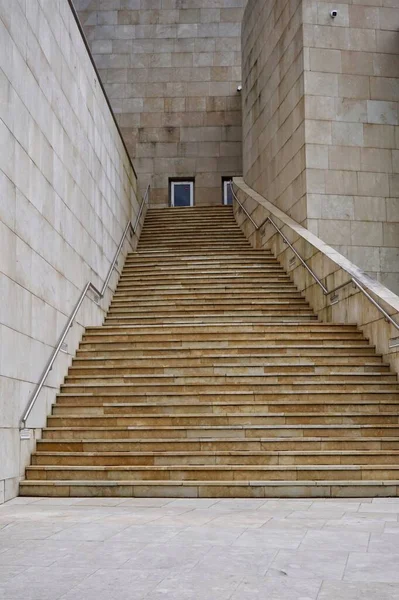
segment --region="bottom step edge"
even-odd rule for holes
[[[134,497],[160,498],[164,497],[171,498],[272,498],[330,498],[399,497],[399,480],[375,481],[303,481],[296,483],[289,481],[233,481],[229,482],[203,481],[179,481],[175,482],[165,481],[129,481],[98,481],[94,482],[82,481],[36,481],[32,480],[20,482],[20,496],[50,497],[119,497],[123,498]]]

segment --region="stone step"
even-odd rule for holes
[[[399,437],[399,424],[378,424],[340,424],[330,425],[326,424],[270,425],[260,425],[248,424],[244,425],[204,426],[190,426],[138,427],[133,426],[125,427],[120,426],[88,427],[71,426],[67,427],[47,427],[43,431],[43,439],[113,439],[180,438],[185,439],[193,437],[201,439],[239,437],[245,438],[258,437],[297,437],[302,435],[306,437],[339,437],[343,438],[384,436]]]
[[[59,480],[63,481],[84,479],[88,481],[120,480],[125,481],[134,480],[143,481],[147,480],[178,481],[196,481],[200,480],[227,481],[276,481],[280,480],[289,481],[302,481],[355,480],[359,481],[392,480],[399,480],[399,465],[368,465],[286,465],[282,466],[278,465],[267,466],[229,465],[197,466],[193,465],[143,466],[81,466],[33,465],[26,468],[27,480]]]
[[[399,451],[387,451],[255,451],[232,451],[162,452],[54,452],[35,452],[32,456],[32,465],[103,466],[156,466],[179,465],[279,465],[283,466],[292,465],[397,465],[399,461]]]
[[[184,454],[191,452],[252,452],[256,451],[293,452],[315,451],[322,452],[340,452],[349,451],[367,452],[377,451],[390,454],[399,451],[399,437],[378,436],[347,437],[337,437],[301,436],[258,438],[254,437],[248,438],[239,437],[204,439],[199,438],[139,439],[102,439],[92,440],[67,438],[61,439],[40,439],[37,443],[37,450],[51,452],[87,452],[92,454],[96,452],[119,452],[130,453],[155,452],[159,457],[166,452],[177,452]]]
[[[83,358],[99,356],[103,358],[130,358],[147,360],[153,358],[157,359],[178,360],[182,358],[187,360],[196,359],[211,359],[211,358],[240,360],[244,357],[260,358],[270,360],[274,359],[289,362],[294,358],[301,359],[317,358],[321,360],[330,359],[332,353],[341,360],[358,358],[371,359],[375,358],[381,360],[380,355],[375,355],[375,348],[364,343],[363,346],[343,344],[315,345],[310,344],[306,345],[287,346],[279,345],[273,346],[261,345],[248,347],[244,346],[230,346],[189,348],[180,346],[144,348],[136,348],[122,343],[117,345],[103,343],[101,350],[95,343],[93,348],[82,344],[77,352],[77,358]]]
[[[75,380],[76,383],[65,383],[61,385],[61,392],[74,393],[88,393],[93,394],[116,393],[120,392],[125,394],[131,392],[146,394],[163,394],[167,392],[176,393],[196,394],[201,395],[206,392],[216,394],[222,391],[229,393],[234,392],[252,392],[256,394],[270,393],[275,394],[280,393],[306,391],[310,394],[314,391],[321,391],[333,393],[341,386],[345,385],[345,393],[357,392],[384,391],[399,392],[397,382],[383,382],[369,383],[357,381],[353,383],[346,382],[335,382],[313,381],[309,379],[290,383],[241,381],[200,383],[194,381],[190,383],[184,382],[163,382],[151,383],[134,381],[119,383],[94,382],[92,383]]]
[[[200,302],[196,305],[170,306],[147,304],[147,311],[145,306],[132,307],[112,305],[108,312],[109,317],[118,315],[127,316],[138,314],[146,314],[150,313],[156,316],[170,316],[175,314],[185,316],[194,316],[199,313],[211,316],[216,315],[227,315],[231,317],[236,317],[239,321],[243,316],[248,317],[271,313],[275,316],[285,317],[287,311],[296,312],[300,313],[304,311],[310,312],[309,304],[299,299],[293,302],[288,301],[280,303],[265,303],[261,305],[248,306],[244,304],[240,306],[230,306],[223,304],[210,306]]]
[[[304,373],[299,371],[295,373],[271,373],[266,370],[261,375],[255,374],[232,373],[218,374],[205,374],[197,373],[180,375],[176,373],[140,374],[123,373],[119,375],[115,373],[107,374],[102,373],[80,374],[70,369],[65,381],[81,385],[86,384],[90,385],[103,383],[107,384],[142,384],[146,383],[156,385],[172,384],[189,385],[229,385],[233,384],[244,385],[260,385],[289,384],[293,385],[306,384],[312,385],[316,383],[333,384],[341,383],[350,385],[355,384],[393,384],[399,390],[399,383],[395,374],[391,373],[382,374],[373,372],[369,373]]]
[[[259,275],[244,272],[235,274],[225,272],[223,277],[216,273],[203,274],[199,273],[197,274],[189,272],[185,275],[179,276],[179,285],[184,286],[192,283],[199,284],[211,285],[215,279],[218,285],[222,285],[226,283],[247,283],[254,287],[260,284],[271,282],[278,283],[284,282],[291,283],[290,277],[283,272],[274,271],[269,274],[263,273]],[[170,281],[174,282],[176,278],[165,274],[161,275],[155,274],[154,277],[143,277],[132,275],[122,275],[118,284],[118,288],[121,289],[128,285],[134,285],[138,287],[145,286],[152,284],[156,286],[167,285]]]
[[[241,375],[274,376],[299,373],[299,374],[326,375],[356,375],[365,374],[377,377],[381,374],[389,375],[388,367],[375,365],[371,367],[363,366],[334,365],[322,366],[297,364],[274,366],[265,366],[264,364],[252,365],[241,364],[237,365],[189,366],[185,362],[183,366],[171,365],[156,366],[150,363],[146,367],[142,363],[135,366],[125,359],[118,365],[113,361],[103,364],[94,363],[88,364],[75,359],[69,370],[70,376],[114,376],[135,375],[148,376],[152,375],[181,376],[204,376],[208,377],[216,375],[222,376]],[[395,381],[396,376],[392,375]]]
[[[244,309],[248,311],[271,306],[277,306],[277,299],[279,307],[287,305],[295,306],[304,304],[304,300],[300,297],[293,294],[287,294],[280,298],[274,297],[246,299],[230,298],[227,295],[221,299],[201,298],[165,298],[161,297],[157,298],[142,298],[133,296],[126,299],[114,299],[111,304],[109,311],[110,314],[120,309],[125,312],[132,311],[138,311],[139,309],[151,307],[160,307],[164,310],[172,311],[178,309],[183,309],[193,307],[203,307],[229,310]]]
[[[390,481],[342,480],[315,481],[280,481],[271,482],[253,481],[249,482],[233,481],[216,482],[212,481],[183,481],[177,482],[125,481],[68,481],[34,480],[30,481],[24,480],[20,485],[20,495],[24,496],[77,497],[122,497],[221,498],[325,498],[395,497],[399,495],[399,481],[395,480]]]
[[[287,372],[299,369],[310,369],[316,372],[324,372],[325,368],[345,372],[350,368],[351,372],[367,372],[372,371],[389,372],[390,366],[382,361],[381,357],[377,356],[350,356],[340,357],[333,354],[329,356],[299,357],[259,356],[248,355],[236,356],[225,356],[222,352],[219,356],[203,357],[184,357],[184,362],[179,358],[162,356],[155,354],[149,358],[139,356],[111,353],[99,353],[94,355],[78,350],[71,369],[111,368],[109,367],[136,369],[143,373],[155,369],[201,369],[210,368],[214,369],[224,368],[228,369],[243,368],[259,368],[271,370],[282,369]]]
[[[185,414],[196,415],[213,414],[217,415],[244,414],[288,414],[304,413],[315,414],[376,415],[397,414],[399,406],[399,393],[396,401],[386,401],[384,397],[371,401],[344,398],[343,400],[326,403],[321,401],[295,400],[291,402],[275,400],[255,402],[252,397],[245,402],[234,399],[222,401],[181,402],[165,401],[156,402],[152,397],[148,402],[108,402],[94,398],[90,403],[85,402],[85,398],[58,396],[58,403],[53,406],[52,414],[58,416],[83,415],[91,416],[114,415],[180,415]]]
[[[182,426],[190,428],[196,426],[213,428],[226,426],[269,425],[277,426],[306,424],[310,426],[321,425],[371,425],[375,426],[386,425],[399,425],[399,411],[387,413],[375,412],[371,414],[351,413],[310,413],[305,412],[295,413],[263,413],[259,409],[258,413],[248,412],[238,412],[234,414],[231,410],[226,414],[206,413],[198,414],[147,414],[137,413],[132,415],[124,414],[107,414],[98,416],[85,414],[52,415],[48,417],[47,426],[54,428],[77,427],[94,428],[103,427],[107,428],[118,427],[128,428],[132,426],[136,428],[147,427],[153,428]]]
[[[271,282],[268,280],[266,284],[252,286],[240,281],[233,283],[226,283],[220,284],[216,281],[209,284],[191,283],[190,286],[184,286],[180,284],[155,285],[140,286],[139,290],[133,285],[127,285],[122,288],[117,288],[114,297],[133,293],[137,295],[148,295],[177,294],[195,294],[208,295],[213,293],[218,294],[225,294],[230,293],[237,296],[241,293],[254,295],[259,298],[270,293],[276,293],[276,289],[290,293],[297,291],[293,283],[289,281],[283,282]]]
[[[103,390],[94,395],[88,390],[84,392],[68,391],[61,391],[57,398],[60,404],[64,399],[67,404],[71,398],[76,399],[85,404],[96,405],[100,402],[109,403],[142,402],[149,403],[154,402],[195,403],[199,404],[213,402],[260,402],[273,403],[280,402],[294,403],[298,401],[319,402],[340,402],[344,400],[350,402],[375,401],[379,399],[385,402],[398,402],[398,391],[385,390],[378,386],[368,392],[344,390],[340,385],[333,390],[324,391],[316,390],[300,389],[284,392],[280,391],[257,392],[253,390],[245,391],[225,391],[209,392],[203,391],[201,395],[184,390],[170,392],[166,391],[158,392],[152,390],[147,392],[128,392],[122,387],[120,392],[111,392]]]
[[[105,319],[104,326],[113,325],[139,325],[142,323],[157,325],[156,324],[171,325],[191,322],[192,323],[206,324],[208,323],[229,324],[233,323],[231,314],[218,313],[214,314],[204,313],[200,313],[196,316],[181,314],[158,315],[134,316],[110,316]],[[270,311],[263,313],[259,311],[260,314],[251,316],[243,315],[239,318],[241,323],[289,323],[310,322],[318,319],[309,309],[305,310],[299,310],[287,309],[286,313],[282,316],[280,312],[274,312]]]

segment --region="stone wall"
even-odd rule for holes
[[[20,441],[19,421],[68,316],[88,279],[99,287],[107,273],[126,224],[137,212],[134,174],[76,23],[66,0],[39,0],[0,2],[0,380],[0,502],[16,495],[20,478],[35,440]],[[89,298],[84,301],[77,322],[68,335],[66,352],[59,356],[28,422],[34,436],[39,434],[83,331],[83,325],[101,324],[111,295],[110,289],[100,307]],[[115,285],[116,273],[110,282]]]
[[[241,83],[241,52],[240,33],[243,8],[247,0],[106,0],[74,0],[76,5],[96,62],[139,176],[140,187],[152,184],[151,203],[167,206],[169,199],[169,177],[195,177],[195,204],[220,204],[222,200],[222,176],[238,175],[242,170],[241,99],[236,87]]]
[[[395,0],[358,0],[354,3],[342,0],[335,6],[330,2],[304,0],[305,91],[308,212],[308,228],[327,243],[332,245],[357,265],[399,294],[399,36],[399,2]],[[338,9],[337,17],[332,19],[329,12],[333,7]]]
[[[243,24],[244,178],[248,184],[367,272],[399,294],[399,7],[396,0],[341,0],[337,3],[309,0],[285,2],[249,0]],[[335,8],[339,12],[334,20],[329,13]]]
[[[302,0],[249,0],[244,14],[242,38],[243,57],[243,167],[245,180],[248,184],[298,221],[303,222],[306,217],[305,152],[304,106],[303,89],[304,85],[302,13]]]

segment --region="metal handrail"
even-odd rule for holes
[[[29,401],[20,422],[20,430],[25,429],[27,420],[43,387],[46,380],[60,351],[69,331],[73,324],[77,314],[89,290],[95,293],[99,300],[104,297],[110,279],[118,259],[129,230],[131,230],[133,235],[136,233],[137,226],[141,217],[144,206],[148,201],[150,186],[149,184],[141,204],[140,209],[134,224],[130,219],[126,226],[105,280],[100,291],[90,280],[84,287],[66,323],[55,347],[41,376],[36,388]]]
[[[232,195],[254,226],[257,231],[260,230],[268,221],[273,226],[300,261],[301,263],[310,274],[322,290],[325,296],[330,295],[349,284],[353,283],[383,315],[387,321],[391,323],[399,331],[399,325],[387,312],[356,279],[352,277],[344,283],[339,285],[332,290],[328,290],[314,272],[308,265],[281,230],[272,219],[271,217],[268,217],[258,226],[241,202],[235,193],[233,187],[233,180],[230,184]]]

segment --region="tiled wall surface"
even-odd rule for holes
[[[399,5],[397,0],[360,0],[335,3],[312,0],[277,1],[249,0],[243,26],[244,116],[244,175],[246,182],[360,267],[397,293],[399,288]],[[334,20],[329,13],[334,8],[338,13]]]
[[[303,222],[306,217],[305,154],[304,105],[303,88],[304,84],[302,14],[302,0],[249,0],[244,14],[242,38],[243,57],[243,166],[245,179],[248,184],[298,221]]]
[[[306,169],[308,200],[308,228],[327,243],[331,244],[357,265],[399,294],[399,0],[362,0],[341,2],[336,5],[330,2],[303,0],[305,61]],[[334,8],[338,10],[337,18],[332,19],[329,12]]]
[[[195,177],[195,204],[220,204],[222,197],[222,177],[242,173],[241,97],[236,88],[241,83],[241,54],[240,31],[245,0],[76,0],[76,5],[96,62],[138,173],[141,189],[152,183],[152,204],[168,205],[168,177]]]
[[[69,6],[66,0],[15,0],[0,3],[0,344],[0,503],[17,494],[19,477],[35,440],[20,442],[19,421],[68,316],[88,279],[100,287],[106,275],[127,222],[136,214],[138,205],[135,193],[135,177]],[[44,423],[52,402],[81,336],[84,325],[102,324],[104,310],[91,300],[85,299],[77,322],[67,337],[68,351],[59,356],[28,423],[29,427],[40,428]],[[108,291],[103,302],[104,308],[112,295]]]

